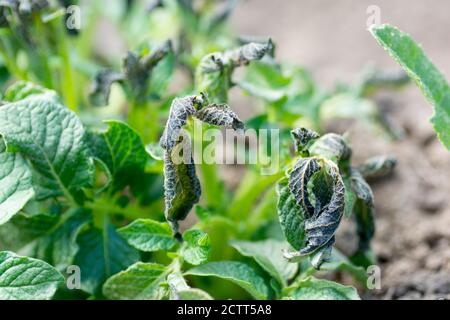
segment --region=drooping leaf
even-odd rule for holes
[[[159,264],[138,262],[127,269],[113,276],[107,280],[103,287],[103,294],[108,298],[114,300],[155,300],[163,298],[165,294],[165,289],[161,287],[161,284],[165,282],[165,266]]]
[[[365,179],[373,179],[383,177],[388,175],[394,170],[397,165],[397,157],[390,155],[385,156],[380,156],[369,159],[356,169],[362,174]]]
[[[34,170],[33,180],[37,198],[41,200],[64,195],[73,203],[80,202],[81,189],[91,184],[93,177],[93,164],[90,158],[86,140],[85,130],[77,116],[62,105],[51,92],[38,95],[32,95],[20,101],[4,105],[0,110],[0,133],[3,137],[9,149],[17,151],[29,160]]]
[[[166,151],[164,162],[165,163],[164,170],[165,180],[164,184],[165,194],[165,215],[176,236],[178,232],[178,221],[185,219],[195,204],[199,202],[201,191],[200,183],[196,174],[195,166],[192,157],[188,164],[183,162],[177,165],[173,163],[170,155]]]
[[[374,208],[374,196],[372,190],[359,171],[355,169],[351,169],[351,187],[357,197],[354,210],[358,237],[359,237],[358,250],[361,253],[366,253],[370,251],[371,243],[375,233]]]
[[[111,86],[115,83],[123,80],[125,78],[122,74],[112,70],[102,70],[96,75],[91,94],[90,94],[89,98],[92,105],[97,106],[105,106],[109,104],[109,99],[111,90]]]
[[[258,242],[236,241],[232,241],[231,245],[243,255],[254,258],[257,263],[282,285],[286,285],[287,282],[294,277],[298,269],[298,265],[290,263],[283,257],[283,250],[287,250],[287,245],[285,242],[276,240],[266,240]]]
[[[299,282],[293,287],[289,289],[290,292],[286,298],[296,300],[361,300],[355,288],[342,285],[331,281],[313,278],[309,278]]]
[[[16,153],[11,153],[7,151],[4,142],[0,138],[0,222],[0,226],[6,223],[26,205],[26,203],[34,197],[34,191],[32,183],[32,174],[28,165],[20,154]]]
[[[270,292],[263,278],[257,274],[254,270],[245,263],[232,261],[223,261],[221,262],[213,262],[197,267],[186,272],[185,275],[208,277],[216,277],[230,281],[240,286],[253,296],[255,299],[264,300],[269,298]]]
[[[118,230],[118,232],[123,238],[127,240],[130,245],[137,249],[145,252],[168,251],[172,249],[178,242],[173,238],[170,226],[166,223],[161,223],[148,219],[140,219],[133,222],[129,225]]]
[[[240,120],[236,114],[229,106],[225,105],[217,105],[213,104],[205,107],[201,109],[195,113],[195,117],[205,123],[212,125],[224,127],[230,127],[237,131],[242,131],[245,127],[244,123]]]
[[[42,261],[26,257],[22,257],[10,252],[0,252],[0,300],[48,300],[52,298],[58,287],[64,280],[63,276],[55,269],[48,264]]]
[[[438,136],[442,143],[450,150],[450,87],[447,81],[440,71],[438,70],[428,58],[420,46],[408,35],[390,25],[386,24],[379,26],[373,26],[370,30],[374,37],[405,70],[416,83],[430,102],[434,107],[434,114],[431,121]]]
[[[189,263],[193,265],[199,265],[207,262],[210,256],[211,252],[211,244],[210,239],[208,234],[202,231],[193,229],[186,231],[183,235],[184,245],[181,252],[184,259]]]
[[[150,52],[143,55],[130,52],[128,52],[127,56],[124,60],[124,73],[128,83],[129,83],[132,96],[140,102],[144,101],[148,98],[147,94],[153,69],[168,55],[173,51],[171,41],[167,41]]]
[[[92,294],[98,294],[104,281],[113,275],[127,268],[138,260],[139,256],[137,251],[128,245],[126,241],[119,236],[112,225],[108,224],[105,229],[101,230],[91,227],[80,234],[77,241],[79,248],[74,264],[80,267],[82,275],[81,280],[81,287],[83,291]]]
[[[119,121],[107,121],[108,126],[108,130],[102,133],[95,133],[90,136],[92,154],[106,165],[112,178],[113,191],[118,191],[131,184],[143,174],[148,157],[145,147],[138,133],[126,124]]]
[[[196,70],[196,87],[198,91],[207,93],[214,102],[228,102],[228,91],[232,85],[232,76],[235,68],[246,65],[253,61],[260,60],[271,50],[272,46],[271,40],[270,42],[264,44],[258,43],[250,43],[236,49],[223,52],[212,53],[204,57],[200,62]]]

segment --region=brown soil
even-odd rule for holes
[[[386,92],[378,95],[377,100],[383,108],[408,134],[403,141],[390,142],[373,135],[356,122],[342,131],[349,130],[357,161],[379,154],[395,154],[399,160],[399,165],[393,177],[373,183],[376,198],[377,216],[377,234],[374,245],[382,270],[382,291],[368,293],[367,298],[400,299],[433,299],[450,298],[450,155],[436,139],[428,120],[431,115],[431,108],[414,85],[401,92]],[[236,31],[240,34],[270,36],[277,42],[279,57],[310,67],[317,81],[330,88],[337,79],[345,81],[354,80],[367,62],[374,62],[378,67],[390,70],[398,67],[377,44],[366,30],[367,6],[374,4],[381,8],[382,21],[394,24],[414,35],[445,75],[450,75],[450,43],[449,39],[450,21],[450,1],[434,0],[432,4],[424,1],[353,0],[310,0],[306,1],[288,0],[279,1],[261,0],[250,0],[239,7],[233,18]],[[345,226],[340,242],[345,249],[346,230]]]

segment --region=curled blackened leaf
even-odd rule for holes
[[[272,42],[270,41],[264,44],[260,43],[250,43],[233,50],[222,52],[213,53],[206,56],[200,61],[196,71],[196,89],[202,92],[207,92],[210,97],[216,101],[224,102],[228,100],[228,91],[232,85],[232,77],[234,69],[240,66],[247,65],[252,61],[259,60],[263,58],[268,53],[272,47]]]
[[[356,223],[357,225],[357,232],[359,239],[358,251],[364,252],[370,249],[370,244],[375,234],[374,211],[374,196],[372,190],[359,171],[352,168],[350,174],[351,187],[357,198],[354,209]]]
[[[295,145],[295,149],[297,153],[302,153],[312,141],[316,140],[321,137],[320,136],[319,134],[311,130],[304,128],[298,128],[292,131],[291,130],[291,135],[294,141]]]
[[[111,87],[113,83],[122,81],[124,78],[123,74],[116,72],[112,70],[104,70],[99,72],[96,76],[95,81],[93,85],[92,91],[89,98],[91,102],[94,106],[104,106],[108,105],[109,98],[111,90]]]
[[[181,129],[185,126],[189,117],[194,115],[197,111],[197,108],[201,108],[202,106],[207,105],[207,100],[205,96],[188,96],[190,97],[179,98],[175,99],[171,105],[169,117],[162,137],[160,141],[160,145],[166,150],[171,151],[177,143],[179,139],[181,133]]]
[[[341,176],[340,176],[338,167],[330,161],[326,161],[326,168],[327,172],[333,181],[333,187],[331,200],[326,205],[322,204],[320,212],[315,212],[311,218],[307,219],[305,224],[306,238],[306,246],[300,252],[301,254],[306,255],[310,254],[327,245],[333,238],[342,218],[345,205],[345,187]],[[316,199],[316,201],[320,201],[320,199]]]
[[[366,179],[371,179],[383,177],[389,175],[395,168],[397,164],[397,157],[390,155],[386,155],[384,156],[379,156],[372,158],[368,160],[362,165],[358,167],[358,171],[361,172],[362,176]]]
[[[18,5],[18,12],[23,15],[29,15],[35,12],[37,12],[46,8],[49,6],[49,2],[46,0],[19,0],[17,5]]]
[[[335,134],[331,133],[323,136],[315,142],[309,149],[310,154],[316,156],[321,156],[334,161],[344,161],[349,160],[352,154],[352,150],[342,136]]]
[[[292,171],[289,176],[289,188],[291,192],[294,196],[297,202],[305,211],[308,218],[314,215],[314,211],[315,209],[311,202],[309,198],[308,183],[315,173],[321,170],[321,167],[319,163],[319,159],[315,158],[306,158],[299,160]]]
[[[270,39],[271,38],[254,36],[242,35],[244,36],[239,36],[238,40],[241,45],[246,45],[250,43],[256,43],[265,44],[269,43]],[[267,55],[274,59],[275,56],[276,46],[272,41],[271,44],[272,44],[270,49],[267,53]]]
[[[196,175],[196,172],[192,157],[186,162],[182,161],[176,164],[173,160],[171,152],[166,151],[164,157],[164,169],[165,181],[164,185],[165,193],[165,215],[168,222],[170,223],[176,237],[179,237],[178,222],[185,219],[194,205],[199,201],[201,193],[201,188],[200,183]]]
[[[171,41],[166,41],[154,51],[146,55],[142,56],[132,52],[129,52],[124,60],[123,67],[126,80],[129,83],[132,96],[139,102],[145,101],[147,98],[147,93],[151,74],[156,65],[169,54],[173,51]]]
[[[213,104],[203,108],[196,112],[195,117],[204,122],[208,124],[217,126],[226,127],[230,127],[237,131],[243,131],[245,127],[244,123],[243,123],[232,109],[227,105],[223,105]]]
[[[271,40],[266,43],[250,43],[240,47],[236,49],[225,52],[224,57],[224,61],[229,61],[234,67],[246,65],[253,61],[260,60],[269,52],[273,49],[273,44]]]
[[[333,245],[335,241],[335,234],[344,213],[345,199],[345,187],[338,168],[332,161],[316,158],[306,158],[300,160],[288,177],[288,192],[286,188],[286,183],[279,182],[279,196],[278,211],[282,228],[289,243],[299,252],[285,252],[285,257],[293,263],[308,255],[311,259],[311,264],[317,269],[330,258]],[[294,229],[288,223],[295,225]]]

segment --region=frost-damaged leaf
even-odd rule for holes
[[[379,26],[373,26],[370,30],[373,36],[404,69],[409,74],[419,87],[430,102],[434,107],[434,114],[431,121],[438,136],[442,143],[450,150],[450,88],[448,83],[442,74],[427,57],[421,47],[415,43],[411,37],[391,25],[386,24]]]
[[[61,104],[51,92],[38,95],[32,95],[20,101],[4,105],[0,109],[0,133],[3,137],[8,147],[16,151],[29,160],[34,170],[33,180],[37,197],[40,200],[64,195],[73,203],[80,202],[83,187],[89,186],[92,182],[94,169],[92,160],[90,159],[86,139],[85,129],[76,115]]]
[[[0,137],[0,221],[0,226],[6,223],[26,205],[28,201],[32,199],[34,195],[34,190],[32,184],[32,173],[26,162],[20,154],[16,153],[11,153],[7,151],[4,142]]]
[[[129,244],[137,249],[145,252],[168,251],[172,249],[178,242],[173,238],[170,226],[166,223],[161,223],[148,219],[140,219],[133,222],[129,225],[118,230],[118,232]]]
[[[113,275],[125,269],[139,260],[139,255],[137,251],[128,245],[126,241],[119,236],[112,225],[108,224],[103,231],[92,227],[82,232],[78,237],[77,241],[79,248],[74,264],[80,267],[82,275],[81,280],[81,289],[86,292],[92,294],[98,294],[104,281]]]
[[[297,204],[294,195],[290,191],[287,178],[283,178],[278,182],[277,186],[278,202],[277,206],[278,210],[278,214],[282,230],[288,242],[294,249],[299,250],[304,246],[305,240],[305,230],[304,232],[305,214],[306,214],[301,206]]]
[[[254,258],[256,262],[282,285],[286,285],[288,281],[294,277],[298,269],[298,264],[289,263],[283,256],[283,250],[287,249],[288,246],[286,242],[275,240],[266,240],[264,241],[256,242],[236,241],[232,241],[231,245],[243,255]]]
[[[374,210],[374,196],[370,187],[359,172],[357,169],[351,169],[351,186],[358,199],[355,205],[354,212],[357,225],[357,230],[359,241],[358,250],[361,252],[365,252],[369,250],[371,241],[375,233]]]
[[[244,123],[240,120],[236,114],[229,106],[225,105],[218,105],[214,104],[205,107],[201,109],[195,113],[195,117],[205,123],[212,125],[224,127],[230,127],[237,131],[243,131],[245,127]]]
[[[164,160],[165,165],[164,170],[165,180],[164,184],[165,194],[165,215],[173,230],[174,234],[178,237],[178,221],[186,219],[187,216],[195,204],[199,202],[201,193],[200,181],[196,175],[195,165],[193,163],[193,159],[191,158],[190,163],[181,163],[177,165],[173,163],[171,158],[168,152],[166,152]]]
[[[285,252],[285,256],[289,261],[295,262],[305,256],[310,256],[312,265],[319,270],[322,263],[326,262],[330,258],[332,247],[335,241],[335,233],[339,225],[343,215],[345,206],[345,188],[343,180],[340,175],[338,167],[330,160],[321,159],[319,164],[317,159],[313,166],[308,165],[308,163],[312,164],[315,158],[307,158],[305,159],[300,159],[291,173],[289,179],[289,187],[290,193],[296,200],[297,207],[293,206],[293,210],[291,214],[298,219],[296,225],[300,228],[304,228],[296,234],[286,234],[286,238],[293,238],[298,237],[297,243],[301,243],[300,247],[295,248],[300,252],[293,253]],[[284,230],[290,230],[285,227]],[[300,208],[302,209],[296,212]]]
[[[10,252],[0,252],[0,300],[47,300],[52,298],[56,291],[59,285],[63,283],[64,279],[62,275],[50,265],[42,261],[26,257],[22,257]]]
[[[309,144],[315,140],[316,140],[321,137],[320,136],[319,134],[311,130],[304,128],[301,128],[291,131],[291,135],[294,141],[295,145],[295,151],[298,153],[302,153],[308,145]]]
[[[202,231],[198,230],[187,230],[183,235],[184,244],[181,253],[184,259],[189,263],[193,265],[199,265],[207,262],[210,256],[211,252],[211,243],[210,238],[208,234]]]
[[[397,165],[397,157],[390,155],[385,156],[380,156],[372,158],[368,160],[356,169],[362,174],[365,179],[371,179],[380,178],[388,175],[394,170]]]
[[[180,138],[182,128],[186,125],[188,118],[196,113],[196,106],[204,106],[206,102],[204,97],[192,96],[181,98],[176,98],[172,103],[168,120],[162,137],[160,143],[163,148],[168,151],[172,150],[178,142]]]
[[[344,161],[349,160],[352,154],[352,150],[342,136],[335,134],[331,133],[323,136],[315,142],[309,149],[311,155],[316,156],[321,156],[336,162],[340,161]]]
[[[299,160],[292,171],[289,175],[289,188],[291,192],[294,196],[297,202],[297,204],[301,206],[306,214],[305,218],[309,218],[313,216],[315,208],[310,201],[308,189],[308,185],[309,181],[315,173],[321,170],[321,167],[319,163],[319,159],[315,158],[307,158]]]
[[[256,299],[261,300],[269,299],[270,291],[263,278],[257,274],[254,270],[245,263],[230,261],[224,261],[222,262],[213,262],[197,267],[186,272],[185,275],[208,277],[216,277],[230,281],[238,285],[244,289]]]
[[[136,54],[132,52],[128,52],[127,56],[124,60],[124,71],[125,77],[130,85],[132,96],[140,102],[144,101],[148,98],[147,93],[153,69],[168,55],[173,51],[171,41],[167,41],[153,51],[147,54],[143,55]]]
[[[113,179],[113,191],[119,191],[136,180],[143,174],[148,157],[145,147],[138,133],[126,124],[122,122],[110,120],[106,122],[108,125],[108,131],[101,133],[94,133],[90,135],[91,145],[91,151],[93,155],[104,163]]]
[[[89,98],[91,103],[95,106],[104,106],[108,105],[111,90],[111,86],[116,82],[121,82],[124,78],[123,74],[117,72],[112,70],[102,70],[96,75],[91,94],[90,94]]]
[[[194,116],[203,121],[218,125],[229,125],[236,129],[240,129],[243,125],[232,110],[228,107],[209,104],[207,95],[201,94],[202,95],[175,99],[172,104],[169,116],[160,144],[165,151],[164,158],[164,171],[165,181],[164,185],[165,193],[165,212],[166,218],[171,225],[176,236],[180,237],[178,230],[178,221],[185,219],[191,210],[194,204],[198,203],[201,193],[201,187],[196,172],[191,149],[191,142],[188,135],[183,128],[190,117]]]
[[[91,217],[89,213],[80,209],[74,209],[64,214],[66,215],[62,218],[64,219],[34,242],[27,252],[27,255],[31,255],[37,258],[48,262],[61,272],[65,272],[68,266],[72,265],[79,248],[76,240],[83,227],[87,225]]]
[[[165,282],[165,272],[166,267],[162,265],[151,263],[146,263],[138,262],[127,269],[113,276],[106,281],[103,287],[103,295],[112,300],[153,300],[162,299],[166,293],[164,288],[160,285]]]
[[[345,203],[345,187],[341,176],[340,176],[338,167],[333,163],[329,161],[326,161],[326,168],[327,172],[333,181],[332,197],[328,204],[322,204],[321,210],[319,212],[315,212],[311,218],[307,219],[305,224],[306,238],[306,247],[300,251],[303,254],[309,254],[315,252],[317,249],[327,245],[333,238],[343,215]]]
[[[233,50],[222,52],[213,53],[206,56],[200,61],[196,71],[196,87],[198,91],[205,92],[215,101],[227,102],[228,98],[228,91],[233,84],[231,79],[235,68],[246,65],[253,61],[260,60],[272,49],[273,45],[271,41],[265,44],[257,43],[251,43]]]
[[[361,300],[355,288],[342,285],[331,281],[313,278],[309,278],[299,282],[294,286],[288,289],[288,295],[285,299],[302,300]]]

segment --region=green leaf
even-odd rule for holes
[[[361,300],[355,288],[342,285],[331,281],[313,278],[309,278],[304,280],[297,283],[295,287],[288,289],[290,290],[289,295],[286,299],[303,300]]]
[[[166,223],[161,223],[148,219],[139,219],[124,227],[118,230],[118,233],[132,246],[137,249],[145,252],[168,251],[172,249],[178,242],[173,238],[170,226]]]
[[[113,179],[113,191],[119,191],[137,179],[144,171],[148,156],[144,145],[140,137],[137,132],[124,123],[119,121],[110,120],[106,122],[109,126],[107,131],[90,137],[92,144],[91,149],[94,156],[102,161],[107,167]]]
[[[208,293],[204,291],[199,289],[198,289],[193,288],[189,289],[178,291],[178,296],[179,300],[186,300],[190,301],[195,300],[214,300]]]
[[[365,268],[354,264],[344,255],[338,250],[334,248],[330,258],[328,262],[324,263],[321,268],[322,271],[335,271],[346,272],[353,276],[355,280],[362,284],[362,285],[366,285],[367,281],[368,275]]]
[[[199,289],[190,288],[187,284],[186,281],[180,273],[172,273],[167,278],[167,282],[170,288],[171,294],[171,300],[213,300],[213,298],[207,293]]]
[[[182,251],[182,255],[185,260],[189,263],[193,265],[199,265],[207,262],[210,256],[211,252],[211,244],[210,239],[208,234],[202,231],[198,230],[188,230],[183,234],[183,238],[185,242]]]
[[[299,250],[304,246],[306,237],[304,228],[305,220],[305,213],[302,207],[298,205],[296,200],[289,188],[289,183],[287,178],[283,178],[277,183],[278,205],[278,214],[281,226],[287,240],[294,249]]]
[[[68,266],[73,264],[76,253],[77,254],[79,247],[77,243],[77,237],[82,229],[90,221],[91,215],[81,209],[73,209],[64,215],[60,222],[45,234],[35,241],[29,254],[41,260],[48,262],[61,272],[65,271]]]
[[[425,96],[434,107],[434,114],[431,121],[438,136],[442,143],[450,150],[450,88],[448,83],[443,75],[433,64],[428,58],[420,46],[408,35],[390,25],[387,24],[379,26],[373,26],[370,30],[374,37],[405,70],[416,83],[422,91]]]
[[[23,81],[18,81],[9,87],[6,91],[3,100],[9,102],[17,102],[26,98],[34,95],[38,95],[46,93],[50,93],[52,92],[42,87],[29,82]]]
[[[98,294],[104,281],[113,275],[125,269],[140,259],[137,251],[128,245],[126,241],[119,236],[112,225],[108,224],[105,229],[101,230],[92,227],[82,232],[78,237],[77,242],[79,246],[79,250],[75,258],[74,264],[80,267],[82,273],[81,282],[81,287],[83,291],[92,294]]]
[[[164,289],[160,286],[165,280],[165,266],[157,264],[138,262],[127,269],[113,276],[107,280],[103,287],[103,293],[107,298],[115,300],[152,300],[161,299],[164,295]]]
[[[254,270],[245,263],[230,261],[224,261],[220,262],[212,262],[192,269],[185,273],[185,275],[189,275],[207,277],[211,276],[231,281],[244,289],[256,299],[263,300],[268,299],[270,294],[269,289],[262,277],[257,274]]]
[[[93,177],[93,163],[89,156],[89,152],[85,140],[85,131],[78,117],[59,102],[52,92],[28,97],[23,100],[5,105],[0,108],[0,133],[6,142],[8,149],[18,151],[29,160],[34,170],[34,185],[37,196],[39,200],[65,195],[72,204],[78,202],[83,188],[91,185]]]
[[[51,299],[57,290],[58,286],[62,284],[64,280],[63,276],[59,273],[50,265],[42,261],[26,257],[22,257],[10,252],[0,252],[0,300],[46,300]]]
[[[0,211],[0,226],[7,222],[26,205],[29,200],[34,197],[34,190],[32,184],[32,174],[28,165],[20,154],[7,152],[4,142],[0,139]]]
[[[283,256],[283,250],[286,250],[288,247],[286,243],[282,241],[272,240],[266,240],[258,242],[236,241],[232,241],[231,245],[243,255],[245,256],[254,258],[257,263],[282,285],[286,285],[288,281],[294,277],[298,269],[298,264],[289,263]]]

